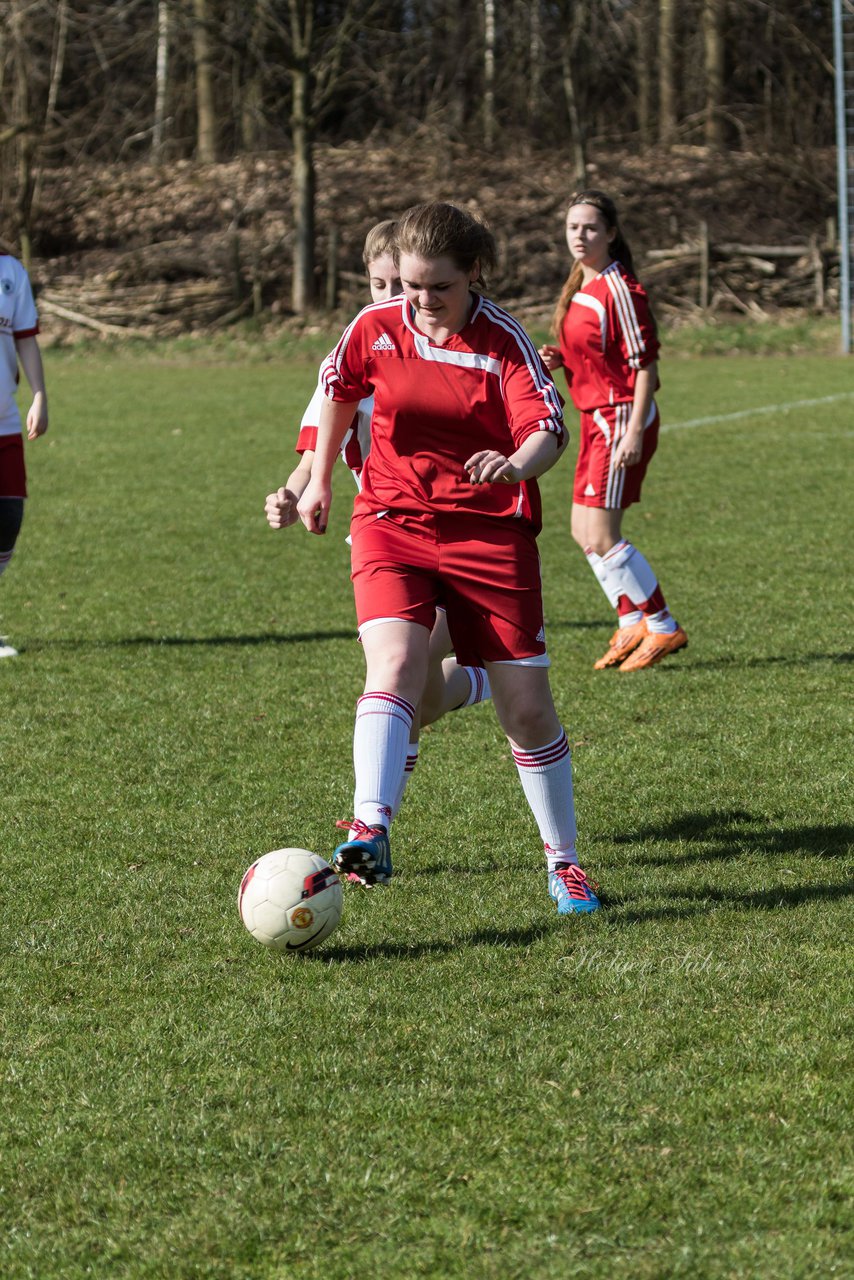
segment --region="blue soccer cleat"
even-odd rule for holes
[[[548,885],[550,897],[557,903],[558,914],[590,913],[600,908],[601,904],[589,883],[585,874],[580,867],[574,864],[560,864],[548,874]]]
[[[357,881],[367,888],[387,884],[392,877],[392,867],[389,838],[386,829],[381,825],[369,826],[357,819],[350,821],[338,821],[336,825],[351,832],[353,838],[339,845],[334,851],[332,864],[338,873],[352,882]]]

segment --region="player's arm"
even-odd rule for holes
[[[42,358],[36,337],[32,335],[15,339],[17,355],[26,377],[33,395],[33,399],[26,418],[27,437],[32,440],[44,434],[48,428],[48,410],[46,389]]]
[[[637,371],[631,412],[625,433],[614,454],[614,469],[623,469],[637,464],[641,459],[643,447],[643,434],[658,383],[657,368],[657,361],[653,361]]]
[[[297,503],[304,492],[310,480],[314,454],[314,450],[305,450],[301,455],[299,462],[286,481],[276,492],[267,496],[265,504],[265,513],[269,526],[275,529],[281,529],[289,527],[298,521]]]
[[[482,450],[473,455],[464,465],[472,484],[480,484],[501,482],[515,483],[540,477],[556,464],[568,444],[568,433],[564,430],[561,436],[551,431],[539,430],[531,433],[513,453],[507,456],[493,450]]]
[[[326,399],[323,405],[318,426],[317,440],[310,480],[299,501],[297,507],[299,517],[310,532],[320,534],[325,533],[332,499],[331,482],[332,470],[343,440],[352,423],[356,402],[344,401],[333,401]]]

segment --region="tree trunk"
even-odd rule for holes
[[[152,138],[152,152],[155,160],[161,160],[165,136],[166,110],[168,87],[168,78],[170,26],[169,0],[159,0],[157,18],[157,42],[155,76],[155,96],[154,119]]]
[[[197,122],[197,159],[203,163],[213,163],[217,160],[216,114],[214,102],[208,7],[207,0],[193,0],[193,48],[196,94]]]
[[[292,56],[291,78],[292,94],[291,117],[291,133],[293,150],[292,201],[294,228],[292,287],[292,309],[297,314],[303,314],[313,306],[315,298],[314,260],[315,256],[315,184],[311,55],[314,37],[314,0],[289,0]]]
[[[32,256],[31,217],[34,184],[33,171],[33,137],[29,115],[29,98],[28,53],[24,35],[27,17],[23,0],[13,0],[10,15],[11,41],[14,63],[12,93],[12,118],[10,123],[18,130],[14,143],[16,149],[15,186],[13,201],[15,228],[20,247],[20,257],[26,268],[30,269]]]
[[[484,74],[483,119],[484,141],[486,147],[489,151],[494,145],[496,128],[495,121],[495,51],[496,37],[495,14],[495,0],[483,0],[484,24],[484,59],[483,66]]]
[[[654,135],[653,124],[653,79],[655,67],[655,29],[653,0],[642,0],[639,11],[637,50],[637,117],[641,148],[645,150],[652,144]]]
[[[576,185],[583,185],[586,180],[586,158],[571,63],[571,54],[565,42],[562,47],[562,78],[567,107],[573,158],[573,180]]]
[[[725,142],[722,112],[724,93],[725,48],[724,33],[726,10],[726,0],[704,0],[703,11],[704,62],[705,70],[705,96],[706,102],[704,132],[706,144],[712,149],[718,151],[723,150]]]
[[[659,141],[667,146],[675,139],[677,120],[675,70],[675,46],[676,0],[659,0]]]

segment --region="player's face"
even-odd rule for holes
[[[370,262],[367,269],[371,295],[374,302],[385,301],[402,293],[402,287],[399,272],[390,253],[385,253]]]
[[[611,260],[610,247],[616,233],[616,228],[609,229],[600,210],[588,203],[571,206],[567,214],[566,231],[567,243],[573,259],[588,268],[597,272],[603,270]]]
[[[450,257],[444,256],[432,259],[423,259],[414,255],[401,254],[399,263],[400,275],[404,293],[415,310],[417,325],[426,335],[440,341],[462,329],[467,321],[472,305],[470,286],[479,278],[480,268],[478,263],[468,272],[461,270]]]

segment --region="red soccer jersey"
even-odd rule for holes
[[[614,261],[590,283],[574,293],[561,327],[560,348],[570,394],[577,409],[586,413],[605,406],[633,401],[637,371],[656,361],[660,345],[646,294],[642,286],[620,263]]]
[[[374,394],[370,452],[362,472],[362,489],[354,508],[356,513],[390,510],[413,513],[449,511],[495,517],[523,519],[540,528],[539,490],[534,480],[513,484],[473,485],[463,465],[478,449],[493,449],[509,456],[536,430],[554,433],[557,446],[563,439],[562,399],[525,330],[505,311],[478,295],[466,326],[440,346],[416,329],[411,305],[401,297],[367,306],[350,324],[324,366],[322,377],[327,396],[336,401],[355,401]]]

